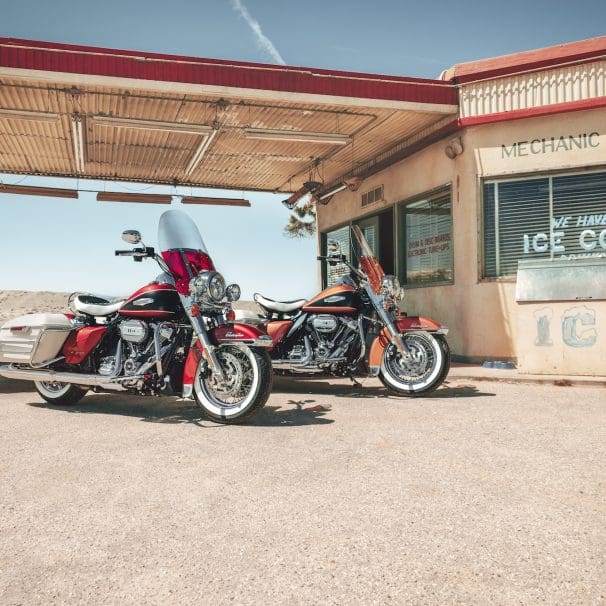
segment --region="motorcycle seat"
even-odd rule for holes
[[[125,303],[125,299],[113,299],[101,296],[81,293],[75,293],[70,298],[70,304],[76,312],[97,317],[105,317],[117,312]]]
[[[267,298],[258,293],[254,293],[254,299],[256,303],[266,310],[278,313],[291,313],[301,308],[305,303],[307,299],[302,299],[298,300],[281,302],[275,301]]]

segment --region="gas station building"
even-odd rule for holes
[[[361,227],[387,273],[395,273],[406,288],[404,310],[435,318],[449,326],[452,352],[463,361],[513,360],[523,372],[603,375],[606,356],[606,36],[574,43],[457,65],[434,80],[214,60],[0,38],[0,172],[196,186],[226,189],[284,192],[291,204],[311,199],[316,203],[319,248],[335,238],[349,254],[348,227],[353,222]],[[52,190],[0,185],[0,192],[60,195]],[[142,195],[128,201],[136,203],[171,203]],[[320,277],[326,285],[338,277],[330,271]],[[188,203],[209,203],[209,199],[191,197]]]

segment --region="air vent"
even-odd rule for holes
[[[365,207],[379,201],[384,201],[384,194],[383,185],[381,185],[369,191],[362,194],[361,199],[361,206]]]

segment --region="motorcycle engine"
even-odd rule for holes
[[[150,324],[137,320],[123,320],[118,326],[119,335],[123,342],[122,357],[122,368],[124,375],[130,376],[145,373],[154,366],[156,359],[156,350],[155,343],[156,337],[160,347],[161,356],[167,351],[175,331],[175,326],[169,323]],[[116,366],[115,355],[101,358],[98,370],[99,374],[107,376],[115,374]]]
[[[316,331],[323,333],[333,333],[337,329],[338,325],[338,321],[336,317],[331,315],[319,315],[312,318],[311,322]]]
[[[137,320],[127,320],[120,323],[119,328],[121,338],[126,341],[138,344],[142,343],[147,339],[149,332],[148,325],[141,321]]]
[[[344,361],[344,357],[350,345],[358,333],[357,323],[352,319],[348,317],[339,317],[331,315],[318,315],[310,318],[309,325],[315,342],[314,355],[316,362],[321,363],[340,363]]]

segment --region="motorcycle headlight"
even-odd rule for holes
[[[190,280],[189,286],[191,294],[197,297],[202,297],[205,293],[207,289],[207,282],[205,274],[209,272],[204,272],[195,277]]]
[[[216,272],[215,271],[208,281],[208,291],[211,299],[218,303],[224,298],[226,291],[225,281],[222,275]]]
[[[383,277],[381,289],[381,294],[382,294],[396,301],[400,301],[403,297],[403,293],[399,281],[397,277],[393,275],[387,275]]]
[[[229,301],[239,301],[241,294],[241,290],[238,284],[232,284],[226,287],[226,295]]]

